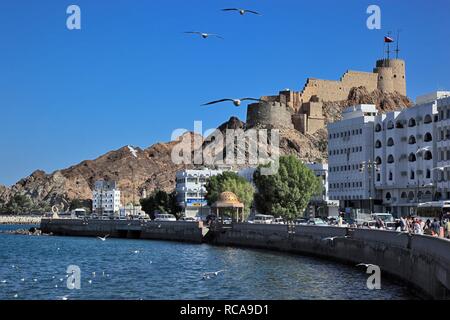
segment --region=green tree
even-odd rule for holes
[[[211,177],[206,185],[207,192],[206,197],[209,205],[211,205],[218,200],[220,194],[227,191],[232,192],[238,197],[239,201],[244,204],[244,216],[247,217],[250,212],[251,207],[252,207],[255,190],[252,184],[250,183],[244,178],[233,172],[225,172],[219,175]]]
[[[322,185],[320,181],[310,169],[294,156],[282,156],[279,160],[279,169],[277,173],[273,175],[261,175],[261,166],[254,174],[254,179],[257,190],[255,197],[255,204],[258,211],[262,213],[280,216],[287,220],[293,220],[301,216],[306,208],[312,196],[322,191]]]
[[[168,193],[162,190],[155,190],[148,198],[140,200],[141,205],[143,210],[153,219],[155,218],[155,213],[159,212],[164,213],[169,213],[174,215],[179,219],[182,208],[178,204],[176,198],[176,192]]]
[[[6,212],[9,213],[15,214],[26,213],[30,213],[33,209],[34,208],[33,204],[31,200],[28,196],[24,195],[22,195],[16,194],[6,205]]]

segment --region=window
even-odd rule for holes
[[[424,156],[424,160],[432,160],[432,155],[431,151],[426,151]]]
[[[410,179],[413,180],[415,179],[415,172],[412,170],[411,169],[410,175]]]
[[[387,161],[389,164],[395,163],[394,162],[394,156],[393,155],[389,155]]]
[[[382,128],[380,124],[377,124],[375,128],[375,132],[381,132],[382,130]]]
[[[431,115],[426,115],[424,119],[424,123],[427,124],[431,123],[432,122],[432,118]]]
[[[430,179],[431,177],[431,171],[432,170],[428,169],[426,171],[426,179]]]
[[[389,121],[387,127],[388,130],[390,130],[394,128],[394,123],[391,121]]]
[[[401,198],[404,199],[408,198],[407,197],[407,193],[406,192],[402,192],[401,194]]]
[[[390,170],[388,178],[390,182],[391,181],[393,180],[393,174]]]
[[[381,165],[382,163],[382,161],[380,157],[377,157],[376,159],[376,163],[377,165]]]
[[[424,141],[427,142],[433,141],[432,140],[432,134],[428,132],[427,132],[424,137]]]
[[[416,120],[413,118],[411,118],[408,123],[408,127],[415,127],[416,125]]]
[[[408,143],[411,145],[416,143],[416,139],[412,134],[409,138]]]
[[[408,158],[408,161],[411,162],[415,162],[416,160],[416,155],[413,153],[411,153]]]
[[[392,146],[394,145],[394,141],[393,138],[389,138],[387,142],[387,146],[391,147]]]
[[[386,200],[389,201],[392,199],[391,193],[389,192],[387,192],[386,195]]]
[[[375,144],[375,148],[377,148],[378,149],[382,147],[382,144],[380,140],[377,140]]]
[[[402,121],[401,122],[400,120],[396,122],[396,128],[399,129],[403,129],[404,127]]]

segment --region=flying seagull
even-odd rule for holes
[[[104,237],[100,237],[100,236],[98,237],[96,237],[102,241],[106,241],[106,240],[109,235],[110,234],[106,235]]]
[[[223,270],[218,270],[220,271],[212,272],[208,272],[204,273],[202,278],[204,279],[202,280],[212,279],[210,278],[218,276],[221,273],[225,271]]]
[[[253,98],[247,98],[235,99],[225,98],[227,99],[223,99],[206,103],[201,106],[206,106],[215,104],[223,102],[230,101],[237,107],[239,107],[242,103],[244,101],[253,101],[262,102],[262,100]]]
[[[367,268],[369,268],[371,266],[376,266],[372,264],[359,263],[361,264],[355,265],[358,267],[363,266]]]
[[[207,33],[195,31],[189,31],[184,33],[189,34],[193,34],[200,35],[203,39],[207,39],[209,37],[216,37],[221,39],[225,39],[223,37],[217,34]]]
[[[236,11],[240,13],[240,15],[244,15],[246,13],[251,13],[256,15],[260,15],[261,14],[257,12],[252,10],[236,8],[225,8],[227,9],[222,9],[222,11]]]
[[[327,237],[322,239],[322,241],[329,241],[333,242],[335,239],[340,238],[347,238],[347,236],[336,236],[332,237]]]

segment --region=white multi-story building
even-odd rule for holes
[[[418,98],[415,106],[396,112],[391,112],[377,116],[375,122],[374,145],[374,159],[378,169],[376,173],[375,184],[379,199],[382,200],[384,210],[392,213],[396,216],[403,216],[414,213],[418,203],[428,202],[434,200],[435,187],[433,183],[436,164],[436,145],[435,124],[438,118],[437,113],[437,100],[428,96]]]
[[[328,180],[329,172],[329,167],[327,163],[306,163],[306,166],[314,172],[316,176],[321,180],[322,186],[322,192],[312,197],[308,207],[310,213],[314,212],[315,215],[321,217],[337,216],[339,212],[339,201],[330,200],[329,195],[329,185]]]
[[[373,163],[373,149],[374,122],[378,112],[374,105],[359,105],[345,109],[342,115],[342,120],[328,124],[329,144],[329,198],[333,200],[339,200],[341,207],[346,209],[346,211],[355,210],[362,212],[367,212],[373,210],[374,202],[376,196],[373,181],[375,170]]]
[[[435,125],[436,145],[437,166],[435,175],[434,175],[436,187],[436,192],[435,196],[436,200],[450,200],[450,92],[435,92],[432,96],[428,97],[437,101],[438,120]]]
[[[100,215],[118,215],[120,211],[121,203],[120,198],[122,193],[117,188],[115,181],[108,181],[100,180],[95,182],[93,193],[93,213],[96,213]]]
[[[231,170],[231,168],[224,168],[215,170],[209,169],[197,169],[180,171],[176,173],[176,186],[177,200],[179,204],[183,209],[186,217],[204,217],[210,213],[210,209],[205,198],[207,192],[206,187],[209,178],[223,173],[224,171]]]

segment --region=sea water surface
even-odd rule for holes
[[[366,284],[368,276],[363,269],[308,257],[267,251],[159,241],[116,239],[100,240],[96,238],[15,235],[0,233],[0,300],[41,299],[49,300],[68,299],[91,299],[95,300],[116,299],[146,300],[151,299],[246,299],[254,300],[269,299],[416,299],[401,283],[395,283],[382,278],[382,290],[368,290]],[[71,265],[77,265],[81,271],[81,288],[72,290],[67,287],[67,268]],[[203,279],[203,273],[225,270],[210,279]],[[0,232],[29,226],[0,226]]]

